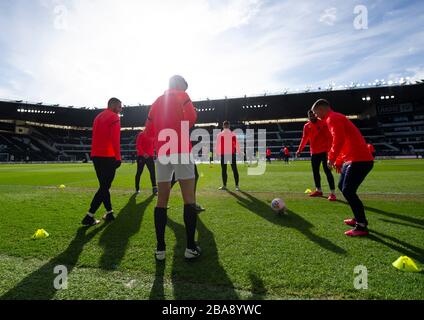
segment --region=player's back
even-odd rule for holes
[[[113,147],[112,132],[112,127],[115,125],[119,125],[120,119],[118,115],[109,109],[107,109],[97,115],[93,123],[92,142],[92,149],[91,156],[111,157],[115,157],[115,152]]]

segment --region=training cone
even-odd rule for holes
[[[38,229],[32,237],[32,239],[43,239],[49,237],[49,233],[43,229]]]
[[[305,190],[305,194],[313,193],[312,192],[312,190],[308,188],[308,189]]]
[[[394,262],[392,264],[396,269],[407,272],[420,272],[423,270],[421,269],[420,269],[412,259],[406,256],[402,256],[399,258]]]
[[[62,185],[59,186],[60,189],[62,189],[66,188],[66,186],[62,184]]]

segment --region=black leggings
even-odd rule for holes
[[[136,190],[140,190],[140,179],[145,165],[147,166],[148,170],[149,170],[152,187],[156,187],[157,186],[156,181],[155,166],[154,162],[153,157],[144,158],[143,156],[138,156],[137,161],[137,172],[135,178],[135,186]]]
[[[351,207],[356,220],[359,223],[368,224],[366,219],[365,212],[363,204],[357,195],[357,191],[359,187],[371,170],[372,170],[374,162],[370,161],[368,162],[354,162],[350,164],[345,164],[343,167],[338,187],[342,192]]]
[[[104,204],[105,208],[108,212],[112,211],[112,207],[109,189],[111,186],[115,176],[116,168],[116,158],[97,157],[93,157],[93,162],[96,173],[100,186],[93,199],[91,203],[89,212],[93,214],[97,211],[102,203]]]
[[[227,172],[227,164],[229,155],[224,156],[223,154],[221,157],[221,163],[222,177],[223,185],[226,186],[227,184],[228,177]],[[238,186],[239,184],[239,175],[237,167],[237,163],[236,154],[233,154],[231,158],[231,166],[233,173],[235,181],[235,185]]]
[[[313,154],[311,160],[311,161],[313,172],[314,179],[316,188],[321,188],[321,182],[320,169],[321,163],[322,163],[324,171],[327,177],[327,180],[329,184],[330,190],[335,190],[335,181],[331,171],[328,167],[327,164],[327,153],[320,153],[318,154]]]

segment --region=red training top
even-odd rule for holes
[[[272,150],[268,149],[266,151],[266,156],[269,157],[271,156],[271,151]]]
[[[156,100],[151,107],[146,123],[145,134],[153,139],[154,148],[156,148],[158,157],[161,156],[175,154],[190,154],[192,147],[189,129],[194,126],[197,119],[197,114],[190,98],[186,92],[170,89]]]
[[[284,149],[284,154],[287,156],[291,155],[290,154],[289,150],[286,146]]]
[[[330,150],[332,137],[325,122],[319,119],[316,123],[310,122],[312,121],[307,122],[304,126],[302,140],[300,146],[299,144],[298,152],[301,153],[309,141],[310,147],[310,151],[311,155],[327,152]]]
[[[325,119],[326,122],[333,139],[331,149],[328,155],[328,159],[333,162],[336,161],[340,154],[343,154],[343,162],[360,162],[373,161],[373,158],[361,133],[357,127],[344,115],[331,110]]]
[[[236,135],[229,129],[224,129],[222,132],[217,135],[216,152],[217,156],[238,154],[240,153],[240,148]]]
[[[115,157],[116,160],[121,160],[120,145],[120,116],[109,109],[106,109],[97,116],[94,121],[93,126],[92,140],[91,157]]]
[[[147,137],[144,133],[145,132],[140,132],[137,137],[136,143],[137,153],[138,156],[143,156],[146,154],[150,157],[154,157],[154,151],[153,142],[152,138]]]

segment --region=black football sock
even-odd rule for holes
[[[167,222],[167,210],[166,208],[162,208],[156,207],[154,213],[155,227],[156,231],[157,243],[157,250],[160,251],[165,251],[166,247],[165,242],[165,230]]]
[[[189,249],[196,250],[195,235],[197,220],[197,215],[196,204],[190,204],[184,206],[184,221],[186,229],[187,243],[187,248]]]

